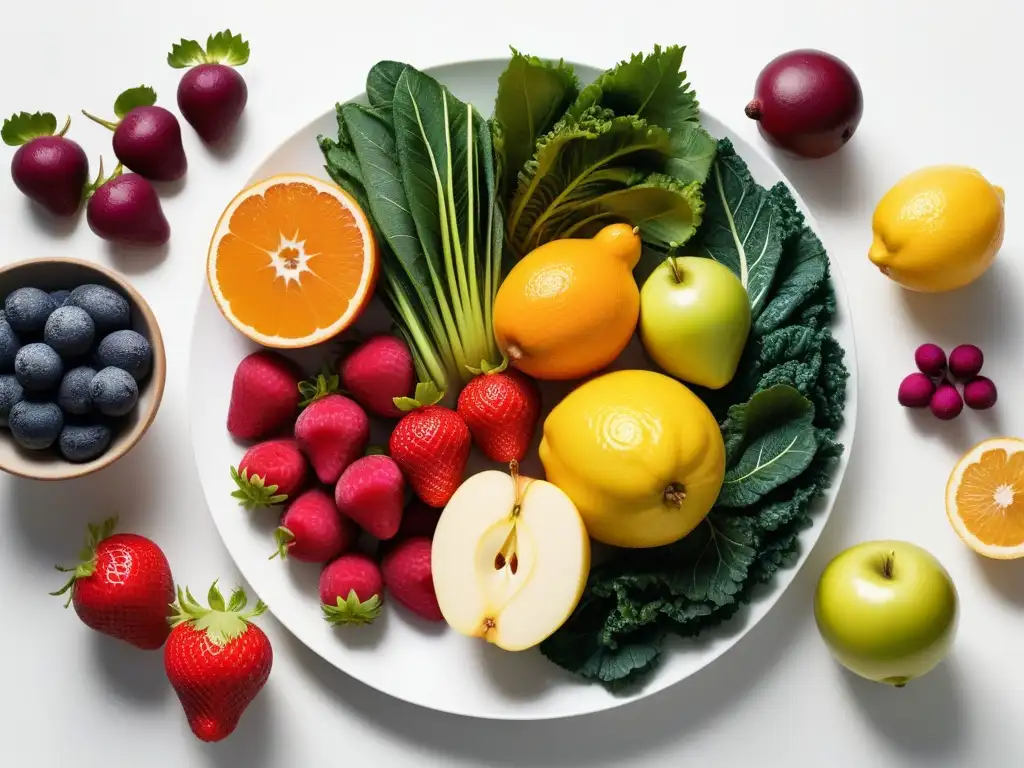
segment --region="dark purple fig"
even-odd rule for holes
[[[80,145],[65,136],[70,124],[70,117],[58,133],[56,117],[50,113],[31,113],[21,112],[4,121],[0,134],[7,145],[18,147],[11,164],[11,174],[16,187],[26,196],[56,216],[72,216],[80,209],[89,177],[88,159]]]
[[[148,179],[159,181],[173,181],[183,177],[187,168],[187,160],[182,143],[181,130],[177,118],[169,111],[156,105],[156,92],[147,85],[127,90],[118,96],[114,106],[117,122],[104,120],[83,110],[85,116],[114,132],[112,144],[117,159],[126,168]]]
[[[196,41],[183,39],[172,47],[167,59],[169,65],[174,68],[189,68],[180,81],[177,93],[177,102],[182,115],[205,143],[214,144],[223,140],[234,130],[247,103],[247,87],[244,80],[233,67],[245,64],[249,57],[249,44],[238,35],[233,35],[229,29],[208,37],[205,51]]]
[[[762,136],[771,144],[807,158],[821,158],[833,153],[846,144],[856,131],[863,113],[863,98],[859,81],[850,67],[835,56],[814,49],[804,49],[781,54],[766,65],[757,78],[754,97],[745,108],[746,115],[757,122]]]
[[[145,246],[158,246],[166,243],[170,236],[170,228],[162,209],[158,195],[150,182],[137,173],[123,174],[120,164],[108,178],[103,178],[101,161],[100,173],[93,185],[86,212],[90,229],[102,239],[121,244]]]

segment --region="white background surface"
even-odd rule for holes
[[[159,254],[113,251],[92,236],[84,221],[58,230],[35,217],[7,179],[0,181],[0,260],[74,254],[127,272],[157,312],[168,348],[169,371],[164,405],[148,436],[131,454],[106,473],[57,486],[0,477],[0,590],[6,627],[0,634],[3,762],[23,766],[312,766],[345,764],[506,766],[703,765],[872,766],[1018,765],[1024,667],[1024,563],[982,562],[956,539],[942,511],[944,482],[958,454],[992,433],[1024,435],[1018,344],[1024,319],[1024,240],[1015,217],[1024,188],[1018,85],[1021,10],[995,0],[893,2],[649,3],[557,3],[550,0],[478,3],[215,2],[192,0],[158,3],[55,0],[5,6],[0,61],[0,111],[107,112],[119,91],[145,81],[173,108],[178,74],[163,63],[171,41],[231,27],[251,40],[254,55],[243,71],[251,92],[243,129],[233,152],[212,156],[183,125],[190,166],[186,184],[163,202],[174,233],[169,248]],[[850,145],[830,160],[779,163],[816,214],[824,243],[844,267],[859,347],[861,408],[854,454],[831,521],[804,571],[769,616],[718,663],[660,695],[609,713],[559,723],[482,723],[439,715],[395,702],[336,672],[300,645],[269,616],[261,620],[276,649],[273,675],[231,739],[216,746],[194,740],[163,676],[161,655],[137,651],[91,632],[47,593],[61,582],[52,564],[73,560],[86,522],[119,511],[125,528],[153,537],[169,556],[176,580],[197,587],[237,578],[196,487],[185,403],[187,345],[208,237],[221,209],[264,156],[284,137],[332,104],[360,91],[367,68],[385,56],[424,66],[458,59],[501,55],[509,43],[527,52],[606,65],[657,42],[687,44],[688,73],[705,107],[754,139],[757,131],[741,114],[759,68],[777,53],[803,45],[826,49],[844,58],[860,76],[866,99],[865,119]],[[901,692],[867,684],[844,673],[831,661],[814,628],[810,608],[816,576],[835,552],[861,540],[892,537],[912,540],[934,552],[954,575],[962,600],[961,630],[951,660]],[[879,275],[866,258],[873,204],[904,172],[944,161],[973,165],[1006,189],[1008,228],[1001,258],[985,279],[954,295],[909,297]],[[967,413],[951,424],[909,417],[894,400],[917,344],[928,339],[944,346],[975,342],[987,352],[986,372],[1000,385],[1002,400],[989,415]],[[70,131],[94,159],[101,150],[110,161],[109,134],[78,116]]]

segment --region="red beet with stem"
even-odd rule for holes
[[[204,142],[214,144],[224,140],[235,129],[247,102],[247,87],[244,80],[234,67],[246,64],[249,56],[249,44],[239,35],[233,35],[229,29],[209,37],[205,49],[196,41],[183,39],[172,47],[167,60],[172,68],[189,68],[180,81],[177,93],[177,103],[182,114]]]
[[[119,121],[106,121],[83,110],[83,114],[95,122],[113,131],[113,148],[118,161],[126,168],[146,178],[156,181],[173,181],[183,177],[187,169],[187,160],[182,143],[181,129],[177,119],[170,111],[155,105],[157,98],[156,92],[146,85],[124,91],[114,103],[114,111]]]
[[[82,147],[65,136],[70,124],[70,117],[58,133],[56,117],[50,113],[33,113],[21,112],[4,121],[0,134],[7,145],[18,147],[11,164],[12,178],[19,191],[55,216],[68,217],[76,214],[82,204],[89,175],[88,159]]]
[[[170,236],[170,228],[153,185],[140,175],[135,173],[123,174],[120,164],[109,178],[103,179],[101,162],[100,174],[94,183],[87,207],[87,219],[91,230],[102,239],[121,244],[147,246],[158,246],[166,243]]]
[[[856,131],[863,113],[863,97],[859,81],[850,67],[835,56],[818,50],[802,49],[780,55],[767,64],[757,78],[754,97],[745,108],[746,116],[757,121],[760,132],[769,143],[807,158],[820,158],[832,154],[846,144]]]

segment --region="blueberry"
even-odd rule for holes
[[[132,330],[120,330],[107,335],[99,344],[97,352],[97,359],[102,366],[113,366],[129,372],[137,381],[141,381],[150,371],[152,359],[152,354],[149,342],[140,334]]]
[[[21,346],[19,339],[11,327],[6,320],[0,320],[0,371],[13,371],[15,358]]]
[[[9,375],[0,375],[0,426],[8,426],[10,412],[13,406],[24,399],[24,391],[21,385],[17,380],[15,376]]]
[[[110,429],[105,425],[82,426],[66,425],[60,433],[58,443],[59,449],[64,458],[70,461],[77,462],[89,461],[96,458],[105,452],[111,441],[112,434]]]
[[[54,303],[56,308],[64,306],[67,300],[70,295],[70,291],[66,290],[56,290],[49,292],[49,294]]]
[[[54,402],[41,402],[23,401],[14,404],[9,416],[9,425],[15,441],[24,448],[32,450],[42,450],[51,446],[57,439],[63,426],[63,416],[61,410]]]
[[[48,293],[37,288],[26,287],[17,290],[8,295],[5,301],[5,310],[8,322],[16,332],[28,332],[41,331],[47,319],[56,307]]]
[[[90,395],[93,405],[103,414],[109,416],[122,416],[130,412],[136,405],[139,393],[136,381],[128,372],[116,367],[109,366],[102,369],[95,375],[90,383]]]
[[[36,391],[45,390],[57,385],[61,378],[63,371],[63,366],[60,356],[49,345],[42,343],[32,343],[21,348],[15,358],[15,374],[19,382],[27,390]]]
[[[72,356],[84,354],[92,345],[95,335],[95,326],[91,318],[85,310],[74,306],[58,307],[46,321],[44,332],[44,341],[62,356]]]
[[[96,373],[95,369],[87,366],[80,366],[67,371],[62,380],[58,392],[58,405],[67,413],[73,415],[83,415],[89,413],[92,409],[92,401],[90,393],[90,384]]]
[[[116,292],[104,286],[89,284],[74,288],[67,299],[66,306],[76,306],[85,310],[93,320],[98,332],[107,332],[130,327],[130,308],[127,300]]]

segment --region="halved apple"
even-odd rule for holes
[[[443,617],[452,628],[467,636],[480,637],[508,651],[529,649],[546,639],[566,621],[580,600],[590,570],[590,543],[582,519],[570,498],[550,482],[520,477],[513,462],[511,474],[493,470],[481,472],[465,480],[445,507],[437,526],[432,545],[432,572],[436,595]]]

